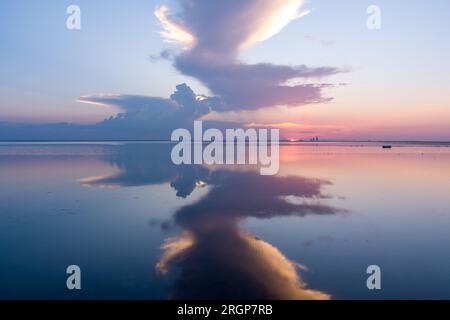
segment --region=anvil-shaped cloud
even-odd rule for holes
[[[300,12],[304,0],[230,0],[217,2],[201,0],[178,0],[182,10],[177,16],[170,16],[168,7],[161,6],[154,12],[162,24],[165,30],[160,34],[168,40],[181,43],[188,47],[203,51],[208,51],[223,58],[233,58],[243,48],[248,47],[258,42],[266,40],[276,34],[292,21],[310,12]]]
[[[63,139],[167,139],[174,128],[190,128],[194,120],[205,117],[213,111],[219,117],[205,126],[224,127],[242,126],[241,123],[221,122],[220,114],[227,111],[251,111],[267,107],[284,106],[299,106],[312,103],[318,103],[331,100],[323,95],[323,89],[331,85],[318,82],[320,78],[338,73],[340,69],[329,67],[285,66],[268,63],[249,64],[239,60],[239,54],[245,49],[276,34],[292,21],[308,13],[300,10],[303,4],[303,0],[237,0],[217,1],[195,0],[177,0],[179,4],[177,13],[173,15],[167,6],[159,6],[154,13],[161,23],[163,29],[161,33],[166,40],[180,44],[183,49],[177,53],[163,56],[173,61],[175,68],[183,74],[200,80],[211,92],[213,96],[209,97],[197,95],[185,84],[180,85],[170,98],[131,95],[99,94],[80,97],[78,102],[96,105],[110,105],[120,107],[124,112],[94,125],[80,125],[58,124],[39,126],[7,126],[0,124],[0,132],[5,139],[50,139],[57,136]]]
[[[238,59],[241,51],[280,32],[284,27],[297,18],[306,15],[309,11],[300,11],[304,0],[237,0],[217,1],[193,0],[179,0],[178,13],[172,14],[167,6],[156,7],[155,14],[162,26],[161,34],[167,41],[179,44],[183,48],[178,54],[162,55],[167,59],[171,59],[176,69],[183,74],[198,79],[213,93],[212,97],[198,96],[186,85],[179,85],[176,92],[168,99],[141,96],[119,95],[97,95],[80,97],[79,101],[85,103],[119,106],[124,112],[97,125],[95,129],[101,129],[109,132],[132,131],[142,137],[149,133],[152,138],[168,138],[171,129],[181,127],[189,128],[194,120],[201,118],[213,111],[217,114],[228,111],[256,110],[262,108],[278,106],[298,106],[331,100],[323,96],[322,90],[330,84],[317,83],[317,79],[337,73],[341,71],[331,67],[285,66],[268,63],[248,64]]]
[[[168,41],[180,43],[184,49],[180,54],[174,57],[174,65],[181,73],[198,79],[203,83],[220,99],[221,103],[215,105],[213,109],[217,111],[252,109],[282,105],[289,106],[298,106],[310,103],[316,103],[328,100],[322,96],[322,89],[328,85],[309,83],[289,86],[287,82],[297,79],[303,79],[303,82],[335,74],[341,70],[328,67],[311,68],[304,65],[296,66],[283,66],[267,63],[247,64],[239,60],[238,56],[241,51],[276,34],[292,21],[308,13],[308,11],[300,12],[303,0],[232,0],[216,2],[200,0],[179,0],[181,10],[177,15],[171,15],[167,6],[160,6],[155,12],[163,27],[162,35]]]

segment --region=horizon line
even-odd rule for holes
[[[327,142],[342,143],[423,143],[450,144],[450,140],[382,140],[360,139],[350,140],[352,139],[323,139],[318,141],[302,140],[303,139],[296,140],[284,139],[280,139],[279,142],[288,143],[303,143],[314,144]],[[59,142],[63,143],[66,142],[171,142],[176,143],[180,141],[173,141],[169,139],[35,139],[20,139],[14,140],[8,139],[4,140],[0,139],[0,143],[24,143],[28,142],[32,143],[43,142],[50,142],[54,143]],[[212,141],[199,140],[195,140],[192,142],[200,142],[209,143]],[[246,140],[246,142],[256,142],[259,140],[249,141]]]

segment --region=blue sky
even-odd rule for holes
[[[209,116],[215,120],[236,121],[243,118],[247,122],[268,124],[294,121],[300,125],[295,135],[308,131],[336,137],[369,138],[394,136],[400,138],[450,139],[450,74],[450,43],[447,39],[450,28],[450,2],[442,0],[429,3],[422,1],[350,0],[346,1],[309,0],[300,9],[311,10],[309,14],[290,23],[276,35],[245,50],[240,50],[237,59],[249,64],[265,62],[283,66],[306,65],[310,67],[330,67],[348,70],[317,81],[321,83],[331,83],[337,86],[323,91],[333,101],[295,107],[276,106],[244,110],[235,110]],[[9,0],[0,2],[0,122],[20,122],[43,123],[64,121],[78,123],[95,123],[118,112],[120,105],[114,104],[101,106],[76,102],[79,97],[108,93],[168,98],[179,83],[186,83],[198,94],[215,95],[202,78],[195,73],[182,72],[166,60],[153,61],[149,57],[167,49],[178,52],[181,45],[166,43],[160,34],[161,24],[153,13],[158,6],[166,5],[175,11],[179,8],[177,1],[151,0],[136,0],[127,2],[116,0],[40,1]],[[82,11],[82,31],[69,31],[66,27],[66,8],[71,4],[78,4]],[[382,30],[372,31],[366,28],[366,8],[372,4],[378,5],[382,11]]]

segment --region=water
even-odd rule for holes
[[[373,299],[450,299],[450,147],[443,145],[395,144],[393,149],[383,150],[379,144],[357,143],[284,144],[281,148],[280,173],[276,176],[260,176],[258,168],[243,166],[173,166],[170,160],[171,145],[166,143],[8,143],[0,144],[0,299],[159,299],[178,298]],[[82,269],[82,291],[69,291],[66,287],[66,268],[74,263]],[[369,291],[366,286],[366,268],[374,263],[382,269],[382,291]]]

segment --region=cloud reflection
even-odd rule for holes
[[[105,155],[103,160],[118,169],[117,173],[110,175],[102,175],[82,178],[77,181],[84,186],[108,188],[135,186],[155,185],[169,183],[176,191],[178,197],[186,198],[201,182],[204,177],[205,180],[208,174],[208,170],[200,166],[177,166],[172,163],[170,156],[172,145],[165,143],[157,143],[144,147],[140,144],[129,144],[121,145],[118,149],[116,153]]]
[[[206,196],[195,204],[184,206],[175,213],[174,220],[185,232],[180,236],[168,239],[163,246],[164,253],[157,265],[157,270],[164,274],[175,268],[180,271],[173,288],[172,298],[177,299],[329,299],[330,295],[322,292],[309,289],[298,273],[298,264],[290,260],[275,247],[240,227],[240,222],[249,217],[268,218],[283,216],[304,216],[308,214],[335,214],[340,210],[320,203],[323,196],[320,190],[326,181],[296,177],[275,177],[261,176],[256,172],[220,171],[211,173],[208,183],[212,188]],[[287,201],[286,196],[294,196],[300,199],[315,199],[312,201]]]
[[[184,231],[180,236],[170,238],[162,245],[163,253],[156,266],[157,271],[164,275],[176,269],[176,277],[172,286],[170,298],[177,299],[330,299],[330,294],[310,289],[300,276],[298,271],[305,268],[289,259],[277,248],[242,228],[241,223],[249,218],[267,219],[284,216],[329,215],[341,212],[341,210],[324,204],[326,197],[321,191],[323,187],[331,183],[327,181],[294,176],[262,176],[256,171],[242,171],[219,168],[213,169],[200,166],[190,166],[180,167],[172,165],[170,160],[165,158],[171,145],[157,144],[147,147],[131,144],[120,146],[120,152],[105,159],[120,169],[116,175],[79,180],[83,185],[100,186],[127,186],[169,183],[176,191],[178,196],[186,197],[198,186],[208,186],[208,193],[195,203],[183,206],[175,212],[172,221],[166,223],[177,226]]]

